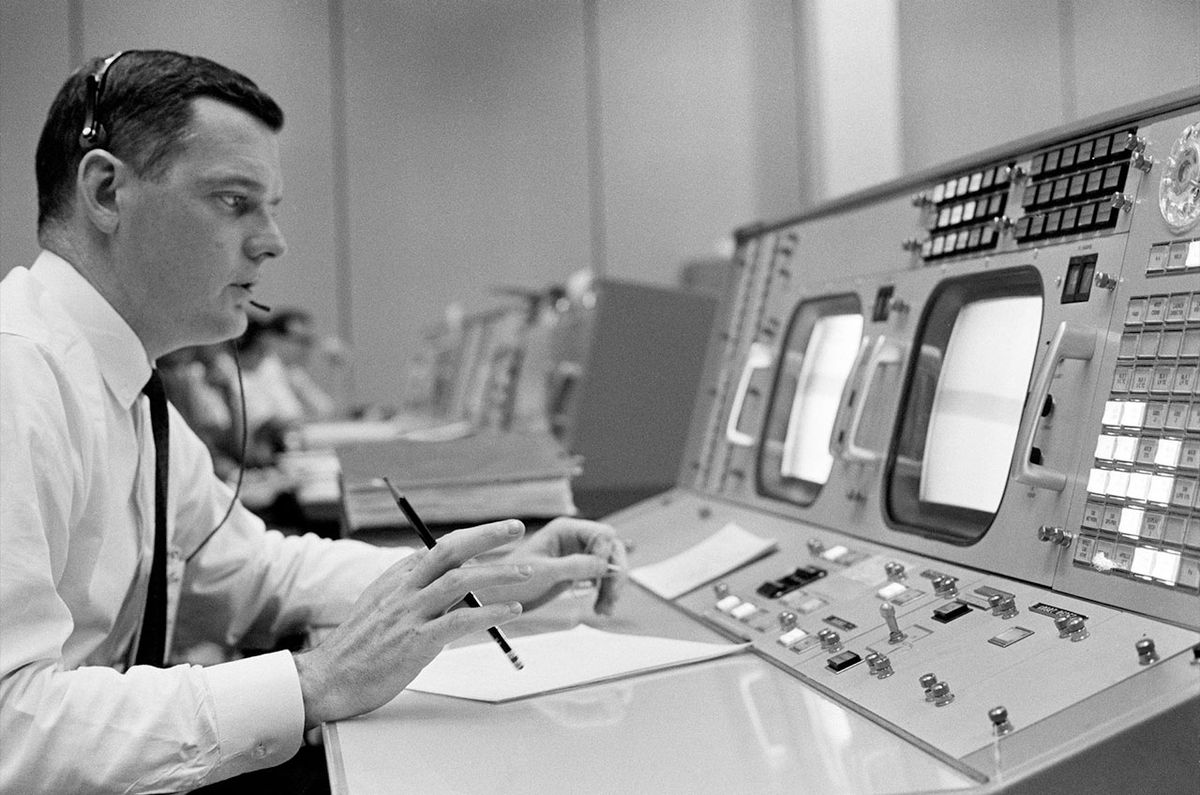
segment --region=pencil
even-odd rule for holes
[[[386,477],[382,479],[391,492],[399,508],[416,531],[427,548],[432,550],[436,545],[436,540],[426,525],[406,498],[401,494]],[[505,654],[515,669],[520,670],[525,666],[498,627],[489,627],[487,631]],[[463,599],[469,607],[481,607],[479,600],[472,592],[467,592]]]

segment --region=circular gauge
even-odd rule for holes
[[[1165,163],[1159,189],[1159,205],[1161,214],[1169,227],[1176,234],[1184,232],[1200,221],[1200,122],[1186,128],[1179,139],[1175,142]]]

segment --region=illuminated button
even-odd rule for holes
[[[1102,159],[1108,156],[1113,142],[1113,135],[1106,135],[1095,139],[1093,150],[1093,159]]]
[[[716,604],[717,609],[727,613],[731,613],[736,608],[742,604],[741,598],[731,594],[719,600]]]
[[[1197,481],[1187,478],[1178,478],[1175,482],[1171,500],[1171,504],[1176,507],[1186,509],[1190,509],[1195,501],[1197,486]]]
[[[1119,359],[1131,359],[1137,357],[1141,335],[1135,332],[1126,332],[1121,335],[1117,354]]]
[[[1114,448],[1117,437],[1105,434],[1098,437],[1094,457],[1101,460],[1112,460]]]
[[[1153,393],[1169,393],[1175,380],[1175,366],[1167,365],[1154,366],[1150,390]]]
[[[1084,229],[1093,225],[1095,221],[1096,211],[1096,204],[1089,203],[1080,207],[1079,212],[1078,229]]]
[[[1081,563],[1090,563],[1092,557],[1095,539],[1085,536],[1078,536],[1077,538],[1074,559]]]
[[[1177,586],[1189,588],[1193,590],[1200,589],[1200,560],[1188,557],[1181,558],[1181,561],[1176,582]]]
[[[1109,496],[1121,498],[1125,497],[1128,485],[1129,476],[1129,472],[1120,470],[1114,470],[1109,473],[1106,485],[1106,492]]]
[[[1178,366],[1175,371],[1175,378],[1172,387],[1172,391],[1177,394],[1188,394],[1194,391],[1197,381],[1197,366]]]
[[[1145,437],[1137,441],[1136,463],[1143,465],[1154,465],[1155,457],[1157,451],[1158,441],[1155,437]]]
[[[1122,179],[1122,170],[1120,165],[1113,165],[1104,170],[1103,182],[1102,186],[1104,190],[1112,190],[1119,189]]]
[[[1189,269],[1200,268],[1200,240],[1192,240],[1189,244],[1186,266]]]
[[[1059,166],[1060,150],[1053,150],[1046,153],[1044,170],[1047,172],[1051,172],[1057,170]]]
[[[1112,390],[1113,393],[1121,393],[1128,392],[1130,388],[1133,371],[1131,367],[1125,366],[1115,368]]]
[[[1182,556],[1179,552],[1168,550],[1157,550],[1154,559],[1153,567],[1149,575],[1156,579],[1174,585],[1177,580]]]
[[[936,223],[936,228],[940,228],[950,225],[951,209],[948,207],[940,209]]]
[[[1157,541],[1162,539],[1166,515],[1153,511],[1148,511],[1144,516],[1142,526],[1142,538]]]
[[[982,186],[983,174],[982,172],[977,172],[972,174],[969,179],[968,192],[973,193],[979,190]]]
[[[968,244],[968,247],[975,248],[979,246],[983,230],[981,227],[975,227],[970,232]]]
[[[1128,499],[1143,501],[1147,498],[1151,477],[1150,473],[1134,471],[1130,473],[1129,480],[1126,489],[1126,495]]]
[[[1110,400],[1106,401],[1102,417],[1102,424],[1110,426],[1119,426],[1121,417],[1123,402]]]
[[[1101,529],[1110,532],[1117,532],[1119,525],[1121,510],[1120,506],[1110,505],[1106,505],[1103,511],[1101,525]]]
[[[1164,321],[1168,298],[1165,296],[1154,296],[1147,299],[1147,309],[1144,323],[1160,323]]]
[[[944,184],[944,199],[953,199],[957,194],[957,180],[951,179]]]
[[[1200,531],[1196,532],[1194,540],[1188,530],[1188,522],[1182,517],[1167,515],[1163,527],[1163,535],[1162,540],[1165,545],[1174,546],[1184,545],[1188,547],[1190,541],[1195,541],[1196,545],[1200,545]]]
[[[1174,323],[1176,322],[1181,323],[1186,321],[1189,307],[1190,294],[1176,294],[1168,297],[1167,301],[1166,318],[1166,322]]]
[[[958,179],[956,190],[957,195],[965,195],[968,191],[970,176],[968,175],[964,175]]]
[[[1082,525],[1087,528],[1095,529],[1099,529],[1100,525],[1103,507],[1101,503],[1090,500],[1085,503],[1084,513],[1082,520]]]
[[[1037,214],[1032,217],[1029,232],[1031,236],[1035,237],[1042,234],[1045,226],[1046,217],[1042,214]]]
[[[944,198],[945,188],[944,184],[939,183],[938,185],[934,186],[932,194],[932,199],[935,204],[941,202]]]
[[[1200,469],[1200,440],[1192,439],[1181,442],[1180,453],[1178,462],[1178,466],[1183,469]]]
[[[933,245],[932,240],[927,239],[922,245],[921,252],[921,257],[927,258],[932,255],[932,251]]]
[[[792,605],[793,609],[802,614],[809,614],[819,610],[827,604],[823,599],[813,596],[809,596]]]
[[[1102,189],[1103,175],[1103,169],[1097,169],[1087,173],[1085,191],[1088,194],[1094,194],[1098,192]]]
[[[1118,531],[1123,535],[1137,537],[1141,535],[1141,528],[1144,512],[1140,509],[1125,507],[1122,510]]]
[[[1076,163],[1081,165],[1088,162],[1092,159],[1093,155],[1094,140],[1088,140],[1079,144],[1077,154]]]
[[[960,223],[963,219],[963,215],[964,209],[963,205],[955,205],[951,210],[949,223],[952,225]]]
[[[1113,554],[1113,560],[1117,569],[1124,571],[1129,571],[1132,563],[1134,547],[1128,544],[1117,544],[1114,549]]]
[[[1132,463],[1135,460],[1138,442],[1137,437],[1127,436],[1117,436],[1114,441],[1114,446],[1112,457],[1115,460]]]
[[[845,556],[849,551],[849,549],[843,545],[836,545],[829,548],[822,553],[821,557],[832,562],[836,562]]]
[[[932,254],[935,256],[939,255],[943,253],[945,241],[943,237],[940,236],[933,239],[932,250]]]
[[[1107,480],[1109,471],[1096,468],[1092,468],[1089,473],[1087,491],[1092,494],[1103,495],[1106,493]]]
[[[991,187],[994,183],[998,169],[1000,168],[990,168],[982,172],[981,189],[985,190]]]
[[[1147,267],[1147,273],[1160,273],[1166,270],[1169,248],[1166,244],[1151,246]]]
[[[1097,539],[1094,550],[1093,559],[1100,558],[1106,559],[1110,562],[1112,561],[1115,553],[1115,543],[1101,539]]]
[[[1037,185],[1029,184],[1024,190],[1022,196],[1022,206],[1026,208],[1033,206],[1036,202],[1037,189]]]
[[[789,646],[798,642],[808,636],[809,633],[802,629],[796,627],[781,635],[778,639],[778,643],[785,646]]]
[[[877,596],[882,599],[889,600],[905,592],[908,588],[900,582],[892,582],[877,590]]]
[[[966,221],[974,220],[976,209],[976,200],[970,200],[963,206],[962,215],[962,219]]]
[[[1130,567],[1131,573],[1143,576],[1150,576],[1155,567],[1156,550],[1151,548],[1143,547],[1137,547],[1134,551]]]
[[[1125,325],[1137,325],[1142,323],[1146,308],[1146,299],[1142,298],[1135,298],[1130,300],[1126,308]]]
[[[1164,438],[1158,442],[1156,452],[1153,463],[1159,466],[1166,467],[1174,467],[1178,464],[1181,451],[1182,443],[1180,440]]]
[[[1057,202],[1064,200],[1067,196],[1069,187],[1069,179],[1064,177],[1054,181],[1051,196],[1052,201]]]
[[[1176,330],[1170,330],[1162,333],[1158,349],[1158,356],[1165,358],[1173,358],[1179,355],[1182,343],[1183,332]]]
[[[1142,366],[1134,368],[1130,381],[1130,391],[1135,393],[1144,394],[1149,392],[1151,383],[1153,379],[1153,367]]]
[[[1139,358],[1156,358],[1160,342],[1160,332],[1156,331],[1148,331],[1138,336],[1136,344],[1136,356]]]
[[[1058,209],[1047,213],[1044,231],[1047,234],[1053,234],[1059,231],[1061,224],[1062,213]]]
[[[1164,429],[1169,430],[1183,431],[1186,428],[1189,404],[1180,402],[1168,403],[1164,423]]]
[[[1079,207],[1071,207],[1063,210],[1062,216],[1061,231],[1066,232],[1075,229],[1078,221]]]
[[[1177,242],[1170,244],[1169,248],[1166,269],[1168,271],[1182,270],[1186,268],[1189,254],[1189,242]]]
[[[1121,414],[1121,427],[1138,428],[1142,427],[1145,415],[1146,403],[1139,401],[1128,401],[1123,404]]]
[[[1051,199],[1053,188],[1053,182],[1046,182],[1037,186],[1035,197],[1035,206],[1041,206],[1047,204]]]
[[[740,620],[744,620],[758,612],[758,608],[753,603],[745,602],[731,609],[728,613],[735,618]]]
[[[1200,357],[1200,329],[1189,329],[1184,332],[1179,352],[1180,358],[1191,358]]]
[[[1174,477],[1163,475],[1152,475],[1149,490],[1147,496],[1148,501],[1165,505],[1170,502],[1174,484]]]
[[[1086,175],[1082,174],[1076,174],[1069,179],[1069,184],[1067,192],[1068,196],[1072,198],[1082,196],[1085,190]]]
[[[1061,150],[1060,163],[1060,168],[1066,169],[1074,166],[1076,162],[1077,145],[1070,145]]]
[[[1164,425],[1166,417],[1167,404],[1162,402],[1153,401],[1148,404],[1145,420],[1144,427],[1148,429],[1161,429]]]

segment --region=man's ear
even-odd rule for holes
[[[111,234],[117,229],[119,222],[119,210],[116,197],[117,190],[128,176],[128,166],[105,149],[95,149],[84,154],[77,171],[76,191],[81,213],[102,233]]]

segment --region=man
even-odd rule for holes
[[[511,619],[580,579],[602,579],[609,557],[620,565],[624,552],[605,525],[558,519],[526,542],[519,521],[502,521],[447,534],[433,551],[382,551],[356,542],[282,536],[263,527],[212,474],[209,453],[172,408],[167,423],[142,393],[157,357],[187,345],[209,344],[241,333],[260,268],[285,251],[274,213],[282,195],[277,138],[284,117],[276,104],[248,79],[209,60],[147,50],[96,60],[68,79],[52,105],[37,151],[40,256],[31,268],[16,268],[0,284],[0,759],[0,792],[173,791],[189,789],[284,762],[297,751],[305,729],[372,710],[394,697],[448,642]],[[205,639],[256,646],[305,625],[334,625],[318,645],[302,653],[276,652],[206,667],[156,667],[153,651]],[[521,541],[494,563],[463,564],[502,544]],[[617,582],[605,576],[596,609],[611,611]],[[468,590],[480,594],[484,607],[453,610]],[[166,615],[157,631],[146,606],[164,602]],[[155,554],[157,526],[164,526],[165,554]]]

